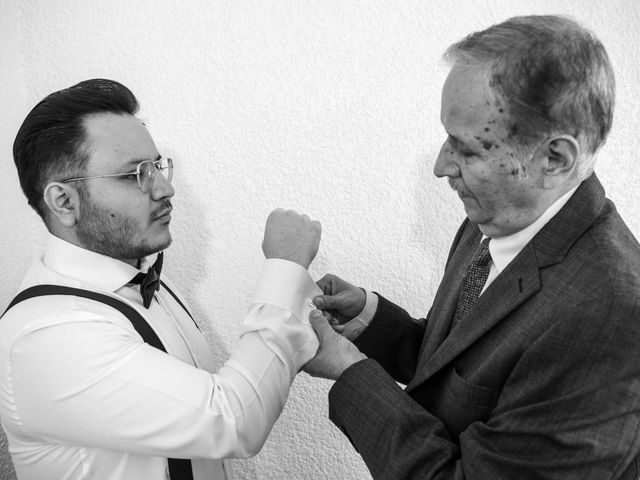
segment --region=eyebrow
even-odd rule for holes
[[[128,161],[125,165],[126,167],[133,166],[137,166],[140,162],[151,160],[150,158],[134,158]],[[156,157],[152,160],[156,161],[161,159],[162,155],[158,153]]]

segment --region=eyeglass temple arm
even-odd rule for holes
[[[61,183],[64,183],[81,180],[91,179],[98,178],[115,177],[131,175],[136,175],[139,173],[135,171],[132,172],[123,173],[115,174],[108,174],[95,176],[83,177],[79,177],[65,180]]]
[[[115,174],[108,174],[95,176],[83,177],[79,177],[65,180],[61,183],[64,183],[81,180],[100,178],[115,177],[131,175],[140,175],[139,166],[135,171],[123,173]],[[152,160],[143,162],[140,163],[151,163],[155,165],[158,170],[163,170],[173,168],[173,161],[171,164],[164,167],[160,166],[160,159],[156,160]]]

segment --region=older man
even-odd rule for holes
[[[163,252],[171,243],[172,183],[173,161],[161,155],[143,123],[134,116],[139,105],[130,90],[115,81],[92,79],[48,96],[29,113],[15,139],[14,156],[21,184],[30,205],[41,215],[50,234],[42,257],[32,265],[20,287],[20,292],[0,322],[0,412],[18,479],[216,479],[233,478],[224,457],[247,457],[259,451],[285,403],[290,385],[299,369],[316,352],[317,340],[308,322],[309,298],[320,292],[305,271],[317,252],[321,225],[293,212],[275,211],[268,219],[262,248],[267,258],[252,304],[243,324],[244,333],[230,358],[216,373],[206,341],[175,288],[159,278]]]
[[[611,127],[614,99],[614,77],[604,48],[592,34],[570,19],[553,16],[518,17],[473,34],[450,47],[446,56],[453,63],[442,92],[441,119],[448,136],[435,163],[434,175],[447,178],[463,204],[467,216],[452,243],[443,278],[427,318],[416,320],[382,296],[363,291],[330,274],[319,282],[325,293],[314,302],[337,317],[339,337],[320,314],[311,319],[321,338],[321,352],[304,368],[314,375],[337,379],[329,394],[329,416],[351,440],[376,479],[637,479],[640,437],[640,246],[616,211],[593,171],[593,162]]]

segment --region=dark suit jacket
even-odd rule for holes
[[[490,285],[456,329],[447,335],[463,274],[482,236],[477,226],[465,221],[454,240],[442,281],[426,320],[414,320],[402,309],[381,297],[376,316],[355,344],[371,358],[348,368],[330,390],[330,419],[347,434],[376,479],[630,479],[637,480],[640,443],[640,248],[594,175],[580,186],[570,200]],[[407,385],[404,391],[394,380]]]

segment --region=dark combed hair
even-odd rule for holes
[[[43,198],[44,189],[49,182],[60,180],[69,176],[81,176],[89,156],[86,141],[86,132],[84,126],[84,119],[91,114],[107,113],[135,115],[139,106],[135,97],[129,89],[116,81],[103,79],[90,79],[51,94],[38,103],[26,117],[18,132],[13,145],[13,155],[21,186],[30,206],[46,221],[46,209]]]
[[[572,135],[579,141],[586,156],[592,156],[605,142],[612,123],[615,97],[615,80],[608,56],[602,43],[589,31],[570,18],[563,16],[525,16],[513,18],[470,35],[450,47],[445,54],[446,59],[487,68],[490,86],[508,105],[511,123],[508,127],[515,140],[523,147],[531,147],[545,135],[563,133]]]

